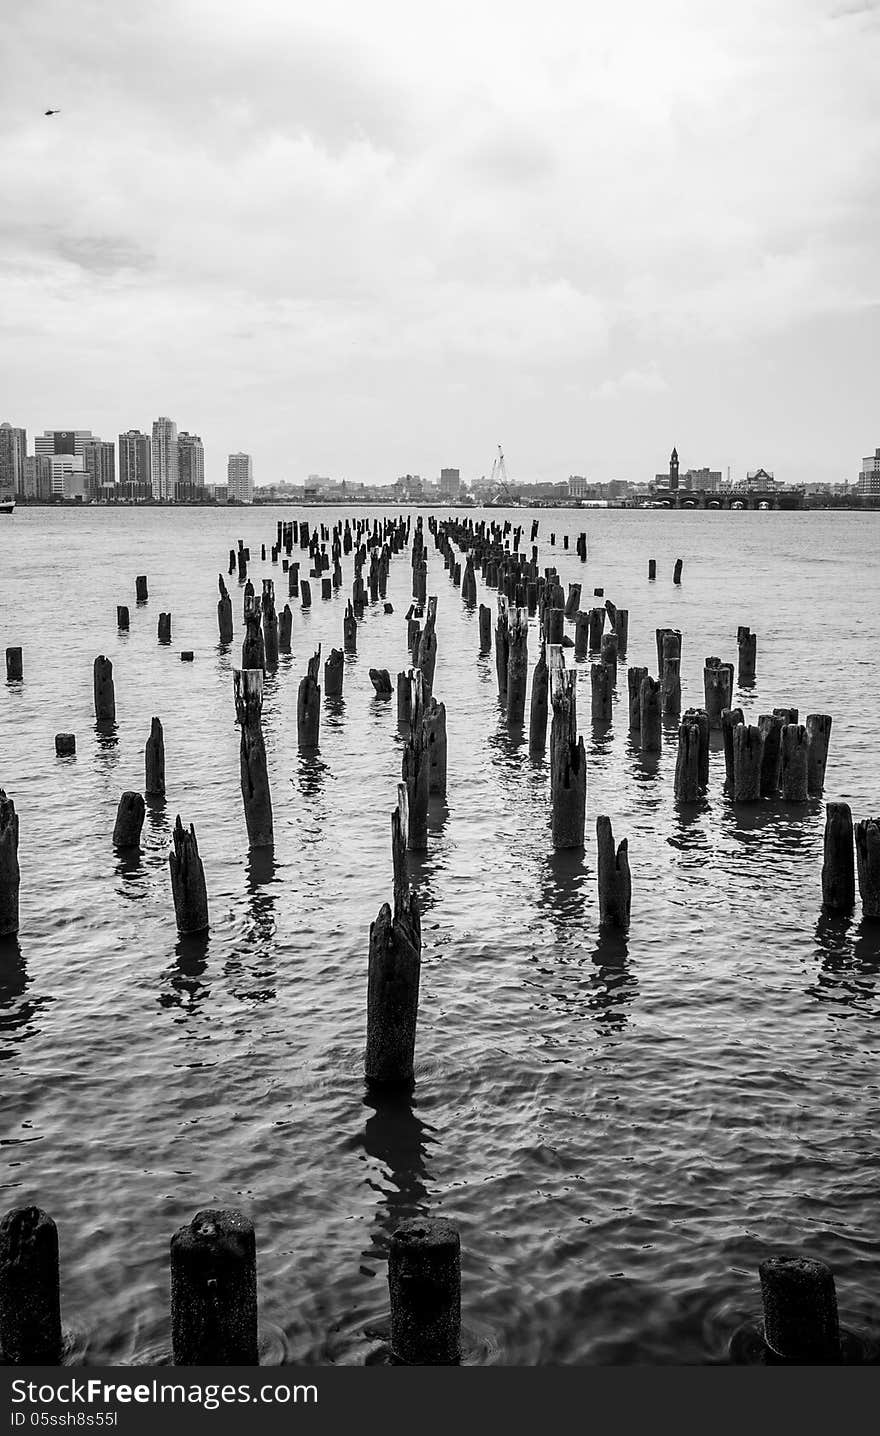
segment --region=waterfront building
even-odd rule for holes
[[[152,497],[152,448],[150,436],[138,430],[134,429],[118,435],[119,466],[117,498],[132,501],[143,501]]]
[[[583,499],[587,497],[588,483],[587,479],[583,476],[579,475],[570,475],[568,481],[568,496],[575,499]]]
[[[880,496],[880,448],[877,448],[873,456],[863,457],[858,483],[858,491],[859,495]]]
[[[24,484],[24,497],[45,502],[50,499],[52,491],[52,480],[51,457],[35,455],[26,457],[25,461]]]
[[[115,447],[112,441],[106,441],[96,438],[90,438],[83,445],[83,459],[86,478],[86,495],[90,499],[112,498],[115,492],[116,480]]]
[[[440,473],[439,490],[441,496],[448,498],[459,498],[461,490],[460,469],[442,468]]]
[[[153,498],[162,501],[175,501],[177,497],[178,477],[178,435],[176,422],[165,416],[161,416],[153,422],[152,429],[151,481]]]
[[[706,467],[698,469],[689,469],[681,477],[681,488],[690,491],[719,492],[722,482],[722,471],[713,471]]]
[[[254,487],[252,455],[244,453],[229,454],[227,471],[228,479],[228,502],[237,502],[250,505],[253,501]]]
[[[25,464],[27,456],[27,439],[25,429],[12,426],[9,422],[4,421],[0,426],[0,500],[5,500],[25,493]]]
[[[180,502],[204,501],[205,495],[204,470],[204,450],[200,436],[183,431],[177,436],[177,458],[178,470],[176,499]]]
[[[83,458],[86,443],[94,437],[91,430],[47,430],[41,435],[36,436],[34,441],[35,455],[45,457],[68,455]]]

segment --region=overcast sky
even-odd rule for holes
[[[34,430],[82,426],[109,438],[165,413],[204,438],[208,481],[223,482],[228,451],[251,451],[258,483],[316,473],[376,483],[456,465],[468,480],[489,472],[499,442],[513,479],[652,478],[677,443],[683,467],[770,468],[785,480],[856,478],[860,459],[880,443],[880,0],[447,0],[432,6],[412,0],[111,0],[14,0],[0,8],[0,417]]]

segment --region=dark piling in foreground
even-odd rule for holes
[[[139,847],[146,809],[144,798],[139,792],[127,791],[120,796],[112,838],[113,846],[118,849],[133,849]]]
[[[491,652],[492,642],[492,633],[491,610],[487,605],[479,604],[479,634],[480,652],[484,654]]]
[[[274,843],[273,816],[267,769],[267,761],[261,719],[263,692],[263,673],[258,669],[233,671],[234,695],[237,720],[240,726],[240,781],[250,848],[272,847]]]
[[[524,723],[528,670],[528,616],[526,608],[513,608],[508,625],[508,664],[506,694],[508,727],[518,727]]]
[[[823,1262],[803,1257],[780,1256],[768,1259],[759,1265],[764,1321],[764,1339],[773,1354],[793,1363],[808,1364],[837,1363],[841,1355],[839,1318],[833,1274]]]
[[[855,829],[858,881],[861,900],[863,917],[867,919],[880,919],[880,819],[865,819],[857,823]]]
[[[412,1084],[419,994],[421,948],[420,912],[417,897],[410,890],[406,867],[407,830],[409,826],[407,788],[402,782],[398,787],[398,803],[392,815],[393,907],[384,903],[370,928],[367,1005],[367,1035],[365,1055],[365,1076],[368,1083],[378,1085],[407,1086]]]
[[[616,850],[610,817],[599,815],[597,821],[599,921],[601,927],[611,927],[627,931],[630,921],[631,899],[631,877],[628,859],[628,841],[623,839]]]
[[[781,794],[784,801],[795,802],[806,802],[808,797],[808,772],[809,736],[805,726],[793,722],[784,726],[782,734],[781,776]]]
[[[46,1212],[35,1206],[24,1206],[7,1211],[0,1224],[0,1361],[10,1366],[57,1366],[61,1364],[63,1348],[60,1302],[59,1245],[56,1224]]]
[[[809,737],[808,774],[808,791],[811,796],[819,796],[823,795],[828,751],[833,718],[826,714],[808,714],[806,720],[806,726]]]
[[[222,574],[218,576],[220,597],[217,607],[219,639],[221,644],[230,644],[233,640],[234,634],[232,602]]]
[[[740,686],[746,686],[754,683],[756,674],[756,649],[757,637],[748,627],[740,626],[737,633],[738,658],[737,681]]]
[[[586,811],[586,758],[583,739],[577,737],[576,700],[576,672],[566,672],[561,650],[555,646],[549,648],[550,698],[553,713],[550,747],[551,775],[552,839],[554,849],[583,849]]]
[[[822,876],[822,888],[823,904],[829,911],[837,913],[850,913],[855,905],[855,874],[853,821],[850,806],[844,802],[826,803],[826,816]]]
[[[639,693],[639,724],[641,748],[643,752],[660,752],[662,748],[662,732],[661,689],[658,681],[647,675],[641,682]]]
[[[194,826],[185,831],[178,814],[173,832],[173,850],[169,854],[169,861],[173,896],[178,930],[182,935],[203,933],[209,928],[207,895],[203,866],[199,853]]]
[[[733,728],[733,748],[734,778],[733,797],[735,802],[757,802],[761,795],[761,779],[763,752],[763,736],[759,727],[741,722]]]
[[[0,937],[11,936],[19,931],[19,904],[20,872],[18,856],[19,836],[19,820],[13,800],[0,787]]]
[[[342,649],[332,649],[324,666],[324,692],[325,698],[337,698],[342,696],[343,692],[344,664],[344,654]]]
[[[321,649],[320,644],[317,651],[308,661],[307,674],[300,680],[297,702],[297,721],[298,743],[300,749],[308,750],[317,748],[319,743],[321,700],[321,689],[319,681]]]
[[[252,1222],[240,1212],[226,1209],[213,1209],[197,1212],[191,1223],[177,1230],[170,1243],[172,1356],[174,1366],[257,1366],[259,1362],[255,1231]]]
[[[116,718],[115,690],[113,678],[113,663],[103,655],[99,655],[94,661],[93,670],[93,684],[95,715],[97,723],[114,723]]]
[[[397,1361],[409,1366],[458,1365],[461,1357],[461,1301],[460,1238],[455,1224],[445,1219],[414,1218],[404,1222],[393,1234],[389,1254],[388,1277],[391,1306],[391,1347]]]
[[[532,756],[543,754],[545,750],[549,707],[549,676],[545,645],[541,643],[533,672],[530,704],[529,751]]]
[[[649,675],[646,667],[634,666],[628,668],[627,674],[628,688],[628,701],[629,715],[628,724],[630,733],[640,732],[640,693],[642,681]]]
[[[151,731],[145,746],[145,794],[163,796],[165,792],[165,759],[164,736],[162,724],[158,717],[153,716],[151,723]]]

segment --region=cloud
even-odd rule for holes
[[[615,379],[607,379],[590,392],[590,399],[602,401],[617,400],[628,396],[657,394],[667,391],[669,386],[660,374],[655,369],[641,370],[632,369]]]

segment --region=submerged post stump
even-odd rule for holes
[[[153,716],[151,723],[151,731],[145,746],[145,794],[161,796],[165,794],[165,756],[163,727],[159,717]]]
[[[784,801],[795,802],[806,802],[808,797],[808,771],[809,735],[804,725],[792,723],[784,726],[782,736],[781,779],[781,793]]]
[[[146,575],[141,575],[136,577],[136,598],[138,603],[146,602],[148,599],[148,584]]]
[[[255,1230],[252,1222],[242,1213],[224,1208],[199,1211],[190,1223],[176,1231],[170,1243],[171,1284],[172,1356],[174,1366],[257,1366],[259,1362]]]
[[[806,720],[806,726],[809,737],[808,774],[808,791],[811,796],[821,796],[824,790],[825,775],[832,722],[832,716],[825,714],[808,714]]]
[[[628,859],[628,840],[622,840],[615,851],[613,832],[610,817],[599,815],[597,820],[599,920],[600,926],[618,928],[625,931],[629,928],[631,903],[631,877]]]
[[[397,1361],[410,1366],[457,1365],[461,1359],[460,1260],[460,1239],[456,1225],[445,1219],[412,1218],[402,1223],[393,1235],[389,1252],[388,1277],[391,1308],[391,1348]]]
[[[735,802],[757,802],[761,795],[761,778],[763,751],[763,736],[758,726],[743,723],[733,727],[734,784],[733,795]]]
[[[124,605],[117,605],[117,627],[119,631],[126,632],[130,631],[130,612],[128,606]]]
[[[659,682],[648,675],[642,679],[639,692],[639,724],[641,748],[643,752],[660,752],[662,747],[661,691]]]
[[[479,631],[480,653],[487,653],[491,651],[492,641],[491,609],[486,605],[480,603],[479,612]]]
[[[749,627],[739,626],[737,631],[738,661],[737,681],[740,686],[754,684],[756,671],[756,650],[757,636],[751,632]]]
[[[853,821],[850,807],[846,802],[826,803],[826,816],[822,876],[823,905],[830,911],[840,913],[852,912],[855,902],[855,873]]]
[[[646,667],[635,666],[628,668],[627,675],[628,685],[629,729],[631,733],[640,731],[640,691],[642,682],[649,675]]]
[[[613,670],[603,660],[590,665],[591,692],[591,716],[594,724],[611,724],[612,718]]]
[[[369,676],[374,689],[377,696],[384,697],[390,697],[393,691],[393,687],[389,671],[386,669],[369,668]]]
[[[76,738],[75,734],[69,733],[57,733],[55,736],[55,751],[57,756],[73,756],[76,752]]]
[[[100,654],[94,661],[93,672],[93,682],[95,715],[97,723],[114,723],[116,718],[115,693],[112,661]]]
[[[18,646],[13,646],[6,649],[6,673],[7,681],[12,682],[22,681],[23,676],[23,657],[22,648]]]
[[[523,725],[525,710],[528,670],[528,616],[526,608],[514,608],[510,615],[508,629],[508,666],[506,690],[508,727],[517,727]]]
[[[207,896],[203,865],[199,853],[194,826],[185,831],[178,814],[173,832],[173,850],[169,854],[169,861],[173,896],[178,930],[182,935],[206,932],[209,926]]]
[[[855,829],[855,838],[858,879],[863,917],[867,919],[880,919],[880,819],[867,819],[857,822]]]
[[[221,644],[227,644],[233,641],[234,634],[232,604],[222,573],[218,576],[220,596],[217,607],[218,619],[219,640]]]
[[[125,791],[120,797],[112,838],[113,847],[120,849],[133,849],[139,847],[146,808],[143,796],[139,792]]]
[[[261,719],[263,692],[263,675],[260,669],[233,670],[234,696],[237,720],[240,726],[240,780],[250,849],[274,846],[273,816]]]
[[[833,1274],[823,1262],[803,1257],[779,1256],[763,1261],[759,1267],[764,1319],[764,1339],[771,1352],[784,1360],[802,1364],[833,1363],[840,1361],[841,1351],[838,1311]]]
[[[649,559],[648,564],[648,580],[656,580],[656,559]]]
[[[421,948],[420,910],[417,897],[410,889],[406,868],[408,817],[407,786],[402,782],[398,787],[398,803],[392,814],[393,906],[384,903],[370,928],[367,1003],[367,1035],[365,1055],[365,1077],[369,1084],[408,1086],[412,1084],[419,991]]]
[[[337,698],[342,696],[343,690],[344,664],[344,654],[342,649],[332,649],[324,666],[324,693],[326,698]]]
[[[357,653],[357,619],[354,612],[351,600],[349,599],[343,619],[343,648],[345,653]]]
[[[20,871],[18,857],[19,835],[19,820],[13,800],[0,787],[0,937],[11,936],[19,931],[19,905]]]
[[[532,756],[541,755],[545,751],[549,703],[549,677],[545,645],[541,643],[533,673],[530,706],[529,741],[529,751]]]
[[[319,682],[321,647],[320,643],[317,651],[308,661],[307,674],[300,680],[297,703],[297,718],[298,744],[301,749],[316,749],[319,743],[321,690]]]
[[[63,1352],[60,1298],[59,1244],[56,1224],[46,1212],[34,1205],[10,1209],[0,1222],[0,1363],[13,1366],[56,1366],[61,1364]]]

